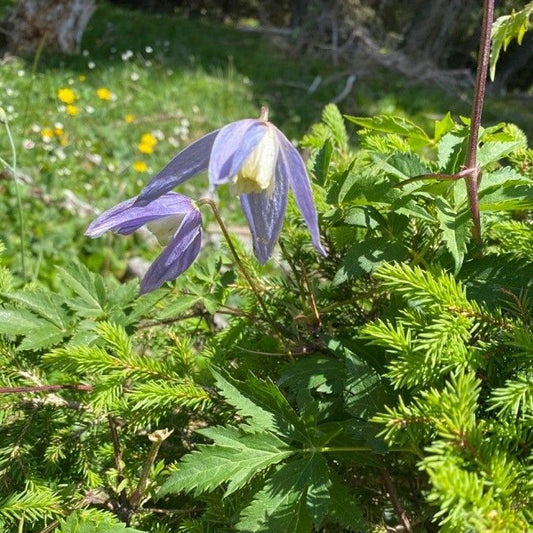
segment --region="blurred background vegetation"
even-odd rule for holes
[[[307,133],[328,102],[335,102],[345,115],[366,116],[387,113],[408,117],[432,131],[434,122],[451,109],[455,116],[469,116],[481,6],[480,1],[361,0],[335,1],[274,0],[266,3],[253,0],[200,1],[148,0],[0,0],[1,53],[0,105],[6,110],[15,139],[21,178],[28,185],[23,202],[31,216],[31,241],[25,244],[35,259],[32,279],[46,280],[51,273],[41,268],[47,261],[61,266],[72,254],[95,262],[102,244],[83,238],[83,230],[96,213],[137,192],[179,149],[208,131],[239,118],[257,116],[261,104],[270,105],[272,121],[294,139]],[[496,83],[490,85],[483,123],[514,122],[532,138],[533,124],[531,65],[532,42],[528,31],[521,47],[512,44],[500,60]],[[53,38],[62,16],[76,9],[87,9],[84,25],[77,28],[78,37],[61,41]],[[120,242],[106,264],[91,264],[92,268],[122,273],[130,244]],[[15,224],[15,212],[10,210],[0,236],[10,250],[16,246],[10,224]],[[498,2],[499,15],[523,3],[509,0]],[[75,100],[69,104],[58,91],[70,88]],[[157,142],[148,151],[140,141],[147,135]],[[200,185],[191,182],[183,191],[195,195]],[[9,178],[0,179],[0,191],[9,192]],[[0,139],[2,154],[10,153],[6,137]],[[18,271],[17,254],[9,254],[11,267]],[[228,213],[240,224],[239,213]]]

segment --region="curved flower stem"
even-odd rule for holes
[[[276,332],[281,332],[280,327],[272,318],[257,286],[255,282],[246,269],[239,256],[215,203],[211,200],[207,198],[203,198],[196,202],[198,206],[207,205],[210,207],[216,219],[238,267],[240,271],[243,275],[254,293],[263,312],[265,318]]]
[[[469,172],[466,177],[466,184],[473,224],[473,237],[477,243],[481,245],[481,232],[478,190],[481,179],[481,170],[477,163],[477,154],[479,135],[486,85],[487,75],[490,56],[491,38],[491,32],[494,15],[494,0],[484,0],[483,13],[483,18],[477,70],[471,116],[470,129],[465,167]]]
[[[25,228],[22,209],[22,203],[20,190],[16,175],[17,169],[17,155],[12,135],[7,118],[4,111],[0,109],[0,122],[3,122],[6,130],[12,154],[12,164],[8,165],[5,161],[1,160],[12,172],[14,182],[17,201],[17,206],[19,223],[20,239],[20,250],[22,274],[24,282],[26,281],[26,272],[24,248],[25,236]]]

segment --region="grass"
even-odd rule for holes
[[[262,103],[271,106],[271,119],[292,138],[300,137],[319,118],[322,107],[343,90],[345,75],[309,94],[308,88],[319,74],[323,79],[336,72],[329,58],[298,58],[291,55],[290,46],[275,46],[270,39],[253,32],[219,24],[121,9],[104,3],[99,6],[85,34],[81,54],[72,56],[44,55],[34,58],[11,58],[5,62],[0,83],[0,105],[6,110],[15,138],[20,168],[25,180],[22,199],[27,236],[25,246],[31,278],[54,282],[53,268],[81,255],[94,268],[109,268],[120,274],[128,254],[138,253],[140,243],[135,239],[116,239],[112,249],[106,245],[110,240],[88,241],[82,232],[94,215],[91,206],[100,211],[138,192],[153,174],[181,148],[204,133],[238,118],[257,116]],[[352,94],[339,104],[345,114],[366,115],[388,112],[410,116],[431,130],[433,121],[451,108],[456,116],[469,114],[469,95],[452,95],[417,85],[379,71],[372,77],[357,80]],[[0,238],[7,246],[7,259],[15,271],[20,271],[15,193],[6,173],[0,181],[0,190],[9,222],[0,228]],[[502,107],[522,125],[533,123],[530,109],[506,105],[497,100],[489,104],[485,117],[502,116]],[[206,180],[198,179],[186,184],[181,191],[197,195],[206,189]],[[73,90],[75,110],[57,97],[60,88]],[[138,149],[144,134],[156,137],[150,154]],[[1,157],[8,158],[9,147],[4,134],[0,138]],[[144,247],[142,253],[153,258],[153,252]],[[72,194],[79,202],[72,204]],[[228,213],[236,219],[241,215]]]

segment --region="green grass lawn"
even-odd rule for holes
[[[261,34],[215,23],[119,9],[102,3],[87,28],[80,56],[46,56],[5,59],[0,80],[0,105],[6,110],[14,137],[18,168],[21,173],[26,251],[30,258],[26,278],[51,280],[54,266],[64,264],[73,256],[81,256],[97,268],[110,264],[120,271],[135,239],[115,241],[113,251],[83,237],[83,230],[94,215],[87,206],[100,211],[139,192],[148,179],[181,148],[208,131],[239,118],[257,116],[263,103],[271,107],[271,120],[292,138],[302,136],[319,117],[322,108],[343,89],[346,76],[340,76],[309,94],[308,89],[319,74],[324,79],[336,72],[329,58],[291,57],[289,42],[280,47]],[[341,112],[354,115],[367,115],[387,112],[409,116],[431,128],[433,121],[451,109],[456,116],[469,114],[469,94],[455,95],[410,83],[388,73],[377,71],[373,77],[357,79],[351,95],[340,103]],[[8,174],[3,174],[0,184],[3,223],[0,230],[0,239],[6,243],[8,262],[20,273],[15,193]],[[533,122],[527,106],[517,107],[496,99],[486,111],[487,122],[495,114],[517,118],[524,128]],[[207,180],[199,178],[184,185],[182,192],[198,195],[206,190]],[[11,162],[8,138],[0,136],[1,157]],[[238,222],[240,213],[228,215]],[[149,258],[154,253],[144,250]]]

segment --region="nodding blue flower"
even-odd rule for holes
[[[281,131],[268,121],[268,110],[263,107],[260,119],[244,119],[229,124],[204,136],[180,152],[166,167],[161,170],[141,192],[135,206],[146,206],[185,181],[208,169],[210,185],[217,186],[228,183],[233,194],[239,195],[242,208],[251,230],[255,255],[262,264],[269,259],[278,240],[287,206],[288,188],[292,190],[299,208],[309,229],[314,247],[323,255],[327,255],[320,241],[317,214],[308,177],[303,160],[296,149]]]
[[[85,233],[87,236],[95,238],[110,230],[123,235],[129,235],[145,224],[149,231],[155,235],[159,242],[166,247],[151,265],[141,282],[140,294],[152,291],[158,288],[166,281],[170,281],[176,278],[192,264],[199,253],[202,241],[202,218],[198,209],[192,200],[186,196],[172,192],[167,192],[156,198],[148,204],[143,206],[136,204],[138,197],[134,197],[122,202],[103,213],[91,223]]]

